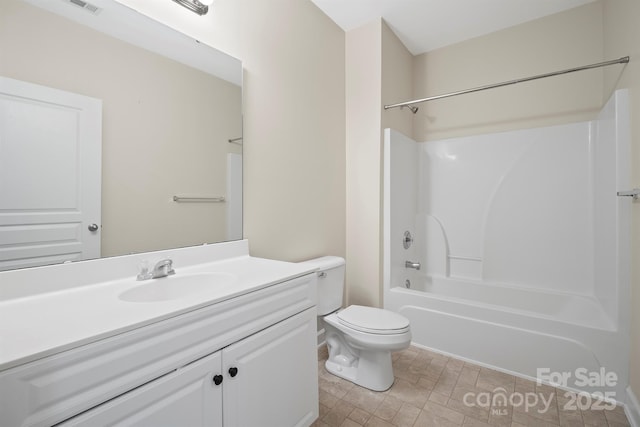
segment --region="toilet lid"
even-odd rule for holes
[[[409,327],[409,320],[403,316],[388,310],[363,306],[353,305],[337,313],[338,320],[344,325],[359,331],[376,334],[397,334],[406,332]]]

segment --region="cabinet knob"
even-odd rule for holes
[[[233,377],[235,377],[236,376],[238,372],[238,368],[236,367],[230,367],[228,371],[230,376]]]
[[[221,384],[223,380],[223,376],[218,374],[213,376],[213,381],[215,385],[219,385]]]

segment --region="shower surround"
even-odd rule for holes
[[[538,378],[571,389],[603,394],[608,398],[624,402],[629,360],[629,257],[630,197],[618,197],[615,192],[629,189],[629,112],[627,91],[617,91],[594,121],[418,143],[395,131],[385,130],[384,163],[384,306],[410,318],[415,344],[529,378]],[[407,250],[404,246],[404,231],[410,231],[414,240]],[[420,270],[405,268],[405,261],[420,262]]]

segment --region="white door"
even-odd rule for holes
[[[0,77],[0,271],[4,270],[100,257],[102,100],[7,78]]]
[[[318,416],[318,398],[316,309],[314,307],[287,319],[230,346],[223,350],[223,365],[224,375],[223,400],[224,404],[223,417],[225,426],[236,427],[299,427],[310,426]]]

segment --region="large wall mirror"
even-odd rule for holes
[[[0,5],[0,270],[4,270],[242,239],[242,66],[240,61],[154,21],[113,0],[93,0],[88,4],[75,0],[1,0]]]

